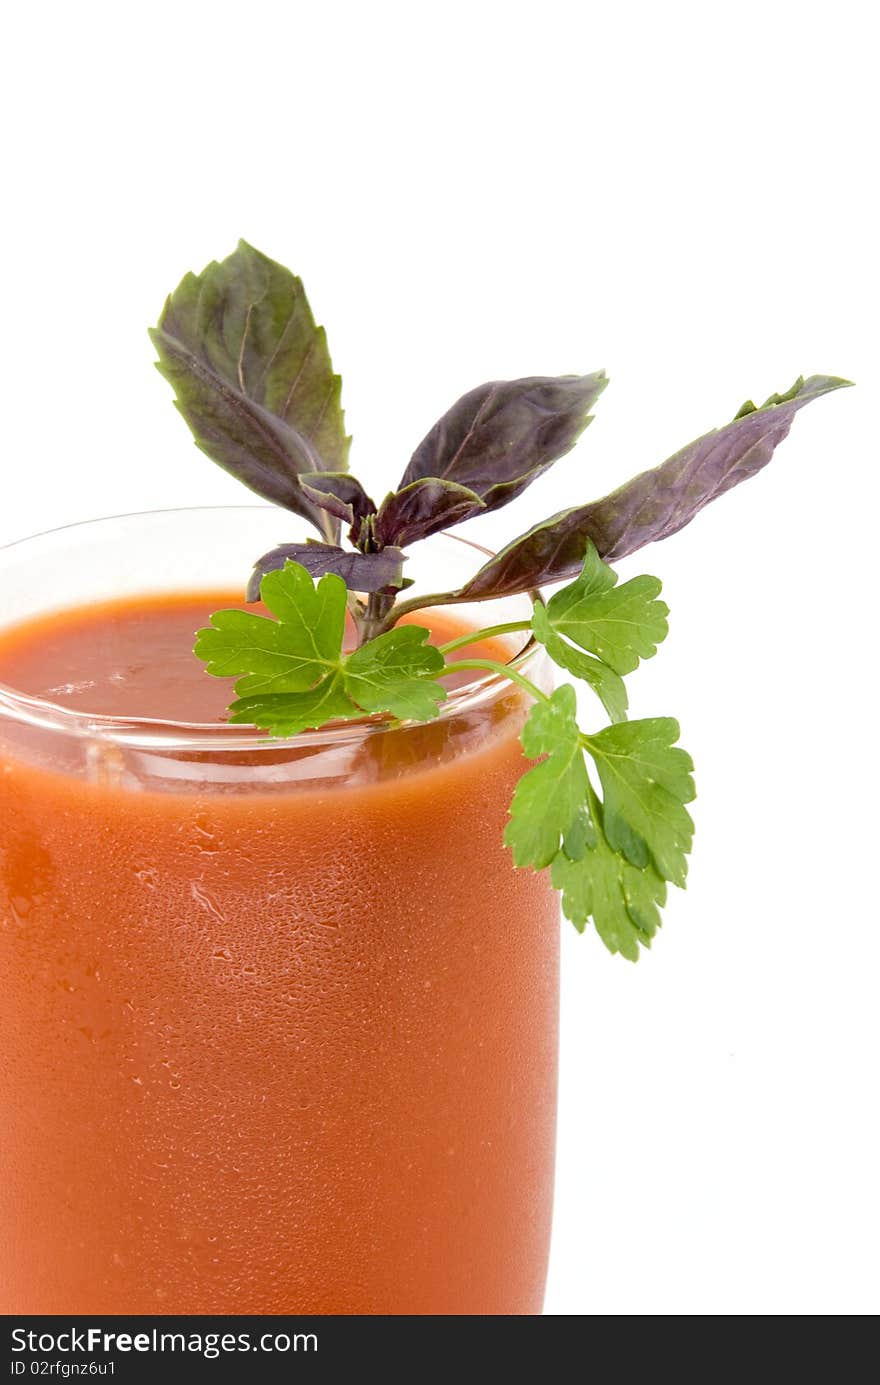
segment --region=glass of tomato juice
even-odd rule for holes
[[[541,1312],[551,1215],[557,1063],[558,901],[542,875],[516,868],[501,841],[512,790],[524,764],[517,736],[528,708],[522,691],[498,675],[454,688],[435,723],[406,726],[369,718],[279,740],[222,721],[232,684],[208,677],[192,653],[193,634],[216,608],[239,603],[252,560],[285,537],[284,513],[262,505],[135,515],[68,527],[0,551],[0,1310],[8,1314],[535,1314]],[[415,589],[450,589],[473,567],[472,546],[447,538],[428,544]],[[540,650],[495,642],[492,654],[547,684]],[[439,642],[467,629],[467,610],[437,608],[423,617]],[[510,603],[489,603],[492,621],[510,619]]]

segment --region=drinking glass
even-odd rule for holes
[[[501,841],[513,787],[524,766],[518,738],[529,700],[509,678],[488,674],[452,692],[435,722],[408,726],[370,718],[272,741],[251,728],[90,715],[0,686],[0,1310],[8,1314],[535,1314],[541,1312],[551,1216],[557,1065],[558,905],[544,875],[516,868]],[[283,539],[290,517],[268,506],[136,514],[73,526],[14,544],[0,551],[0,630],[56,610],[125,596],[242,589],[254,558]],[[424,543],[407,567],[416,592],[456,587],[483,561],[472,545],[448,537]],[[547,686],[542,652],[519,635],[508,640],[510,666]],[[481,625],[527,615],[519,601],[480,604]],[[452,608],[467,623],[477,611]]]

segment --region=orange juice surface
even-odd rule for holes
[[[524,763],[517,737],[527,707],[523,695],[509,688],[425,728],[348,729],[339,744],[238,751],[221,765],[206,751],[140,753],[0,717],[0,1311],[9,1314],[175,1313],[530,1314],[541,1312],[551,1209],[557,1037],[558,903],[543,876],[515,868],[501,841],[510,797]],[[0,634],[0,682],[83,712],[206,723],[222,721],[232,683],[207,676],[191,652],[194,632],[228,593],[133,600],[64,613]],[[435,639],[450,640],[462,628],[431,614]]]

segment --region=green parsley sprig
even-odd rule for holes
[[[340,577],[326,574],[316,583],[304,567],[291,561],[263,577],[261,595],[270,617],[235,609],[217,611],[197,637],[195,651],[215,677],[237,676],[229,719],[281,736],[373,714],[424,722],[437,716],[448,694],[440,678],[456,671],[496,672],[519,684],[533,701],[520,736],[525,756],[537,762],[520,777],[513,796],[505,839],[516,866],[550,871],[567,916],[582,931],[590,917],[608,948],[634,960],[656,931],[668,881],[683,887],[693,828],[685,806],[694,796],[691,758],[677,745],[678,724],[669,718],[625,721],[627,700],[623,677],[652,655],[667,633],[667,610],[656,578],[638,577],[621,585],[590,543],[580,575],[546,604],[536,600],[531,619],[468,632],[438,648],[430,644],[428,628],[407,623],[370,639],[348,654],[342,652],[348,592]],[[587,735],[578,728],[575,686],[567,682],[548,695],[517,669],[485,657],[454,658],[457,652],[503,633],[530,632],[558,665],[597,693],[612,721],[605,729]]]

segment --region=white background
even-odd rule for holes
[[[662,576],[672,612],[671,638],[631,682],[635,714],[677,714],[698,767],[697,837],[689,890],[672,898],[655,949],[633,968],[566,926],[558,1205],[547,1311],[553,1314],[837,1314],[874,1312],[878,1306],[877,911],[877,276],[875,60],[866,4],[500,4],[177,4],[29,4],[6,20],[3,63],[3,411],[5,459],[0,541],[97,513],[241,499],[240,488],[195,451],[153,367],[145,330],[184,271],[230,252],[239,234],[301,273],[342,372],[355,470],[391,485],[426,428],[461,392],[489,378],[607,368],[613,380],[580,447],[513,507],[468,529],[478,540],[501,540],[561,506],[594,497],[804,372],[843,374],[859,384],[804,410],[769,470],[704,513],[690,529],[622,565]]]

